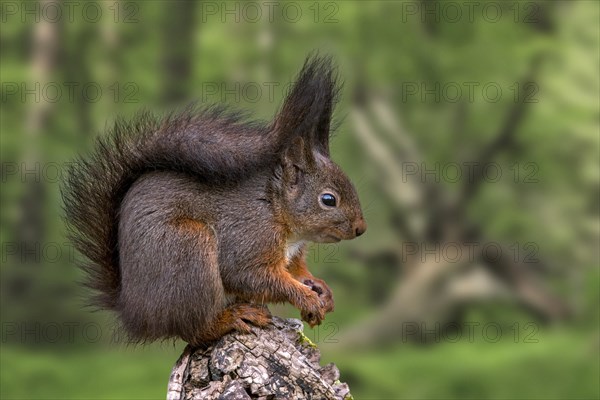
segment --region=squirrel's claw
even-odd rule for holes
[[[315,291],[309,290],[300,307],[302,320],[306,322],[312,327],[320,324],[325,317],[325,307],[323,301]]]
[[[314,277],[303,280],[303,284],[310,288],[314,292],[318,295],[325,313],[328,313],[333,311],[335,307],[332,290],[329,287],[323,280]]]

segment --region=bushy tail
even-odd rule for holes
[[[145,111],[130,122],[118,120],[108,134],[99,138],[92,153],[75,161],[69,170],[62,189],[65,215],[69,236],[75,247],[86,259],[81,266],[87,275],[87,284],[96,294],[91,303],[100,308],[115,310],[119,295],[120,281],[118,243],[118,222],[120,203],[135,180],[148,171],[155,170],[183,171],[204,180],[232,180],[241,179],[256,170],[275,163],[286,146],[298,135],[311,135],[314,143],[326,149],[333,103],[337,89],[330,59],[315,56],[308,58],[273,123],[245,122],[243,114],[226,112],[223,108],[209,108],[201,110],[192,107],[180,113],[158,119]]]

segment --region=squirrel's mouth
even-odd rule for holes
[[[334,235],[329,234],[324,236],[322,242],[325,243],[336,243],[341,241],[341,238],[338,237]]]
[[[339,232],[333,231],[330,228],[328,231],[322,232],[318,235],[318,238],[317,242],[324,243],[336,243],[341,241],[343,236]]]

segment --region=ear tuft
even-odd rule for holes
[[[283,105],[274,122],[276,131],[290,141],[299,136],[303,138],[311,147],[325,155],[329,156],[329,140],[331,119],[340,88],[337,82],[337,73],[330,56],[320,56],[315,53],[308,56],[294,84],[287,95]]]

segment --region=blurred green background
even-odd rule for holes
[[[595,1],[460,2],[424,1],[229,2],[115,1],[98,2],[1,1],[1,232],[2,238],[1,305],[2,328],[0,398],[7,399],[164,399],[170,369],[184,346],[180,341],[133,347],[116,343],[111,316],[83,309],[85,293],[77,284],[76,256],[63,235],[59,187],[65,163],[91,147],[94,137],[119,116],[130,117],[142,107],[161,113],[192,101],[220,103],[251,110],[264,120],[273,117],[289,83],[311,49],[335,56],[345,86],[336,114],[341,124],[333,141],[332,155],[357,184],[370,228],[358,241],[312,247],[308,260],[315,274],[325,279],[335,292],[336,309],[319,328],[306,332],[323,349],[323,362],[336,362],[356,399],[583,399],[599,397],[599,268],[599,68],[599,3]],[[272,307],[275,314],[299,317],[291,307]]]

